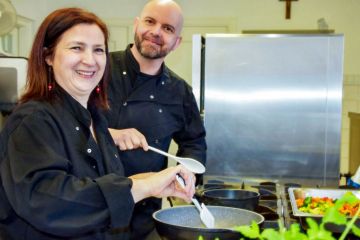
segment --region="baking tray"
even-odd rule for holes
[[[305,219],[309,217],[313,219],[318,223],[320,223],[323,215],[319,215],[310,213],[303,212],[298,209],[296,203],[296,199],[308,197],[327,197],[335,199],[341,198],[341,196],[347,192],[352,192],[356,197],[360,199],[360,191],[348,189],[329,189],[307,188],[289,188],[288,190],[292,211],[293,216],[298,217],[300,221],[302,228],[306,230],[308,227]],[[334,233],[341,233],[345,230],[345,226],[341,225],[337,225],[332,223],[327,223],[325,227],[330,231]],[[360,219],[357,219],[355,223],[356,226],[360,227]]]
[[[360,199],[360,191],[348,189],[330,189],[308,188],[289,188],[288,191],[291,205],[293,213],[294,216],[301,217],[321,217],[324,215],[318,215],[310,213],[306,213],[301,211],[297,208],[296,201],[296,199],[308,197],[327,197],[335,199],[339,199],[340,198],[347,192],[352,192],[356,197]]]

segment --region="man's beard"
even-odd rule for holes
[[[141,40],[139,36],[136,33],[135,35],[135,39],[134,37],[135,45],[138,51],[144,58],[151,59],[157,59],[166,57],[170,51],[169,52],[168,48],[163,48],[161,46],[159,50],[151,47],[146,47],[142,46],[142,44],[144,40]]]

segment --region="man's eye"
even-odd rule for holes
[[[175,31],[173,28],[165,26],[164,29],[166,32],[170,33],[174,33]]]
[[[150,19],[146,19],[143,21],[147,24],[153,24],[154,21]]]

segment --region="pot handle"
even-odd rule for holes
[[[173,201],[172,203],[171,197],[167,197],[167,201],[169,202],[170,207],[173,207]]]
[[[182,188],[185,188],[185,181],[178,173],[176,176],[177,183],[178,182]],[[192,198],[192,201],[197,209],[198,209],[199,212],[201,212],[202,208],[197,199],[196,198]]]

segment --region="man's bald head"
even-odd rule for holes
[[[140,16],[135,19],[134,26],[134,47],[132,47],[132,52],[139,62],[141,58],[157,60],[163,60],[169,53],[177,48],[181,42],[181,34],[183,23],[183,15],[180,6],[172,0],[150,0],[144,7]]]
[[[164,16],[162,17],[169,19],[170,22],[176,29],[177,34],[180,35],[183,25],[183,16],[181,8],[175,1],[169,0],[150,0],[144,7],[140,15],[140,18],[144,18],[155,13],[160,13]]]

